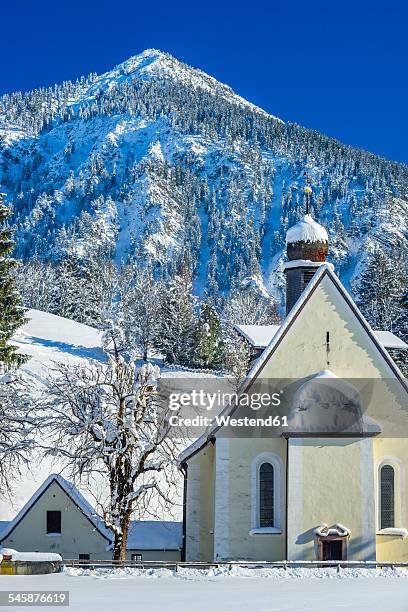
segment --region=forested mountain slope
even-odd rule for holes
[[[282,299],[282,261],[285,231],[304,211],[303,186],[308,179],[313,187],[311,214],[330,231],[330,258],[346,285],[358,281],[378,246],[391,263],[396,257],[406,261],[408,208],[408,167],[340,143],[317,132],[275,118],[236,95],[229,87],[161,52],[150,50],[131,58],[102,76],[93,75],[46,89],[0,97],[0,184],[13,204],[18,258],[57,261],[72,255],[86,264],[102,252],[120,262],[130,257],[151,262],[157,271],[170,276],[182,265],[190,268],[194,275],[196,293],[215,296],[247,282]]]

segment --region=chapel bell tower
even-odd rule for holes
[[[324,227],[314,221],[309,212],[309,200],[312,190],[310,186],[306,184],[305,191],[307,205],[306,213],[302,219],[288,230],[286,235],[287,255],[289,261],[284,264],[284,269],[286,277],[286,314],[288,314],[312,278],[318,268],[325,263],[328,252],[328,234]]]

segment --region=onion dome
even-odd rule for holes
[[[292,227],[288,229],[286,236],[287,250],[287,255],[290,260],[307,260],[315,262],[325,262],[328,252],[328,234],[324,227],[319,224],[307,213],[299,222]]]

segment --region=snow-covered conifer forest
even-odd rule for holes
[[[303,188],[306,180],[312,183],[311,214],[329,230],[331,262],[374,326],[385,326],[406,337],[408,222],[408,167],[340,143],[321,134],[275,118],[236,95],[229,87],[161,52],[149,49],[107,72],[26,93],[11,93],[0,98],[0,184],[13,208],[16,246],[15,255],[24,262],[19,274],[19,285],[26,305],[96,326],[114,326],[118,318],[132,318],[132,340],[145,356],[155,344],[153,304],[172,325],[169,335],[177,334],[181,344],[177,354],[166,354],[171,362],[190,361],[186,338],[193,331],[193,310],[199,321],[199,305],[192,296],[213,306],[221,318],[235,310],[226,303],[244,291],[251,293],[251,300],[270,301],[272,311],[282,310],[283,292],[282,264],[286,229],[304,213]],[[379,261],[384,273],[371,282]],[[393,314],[382,321],[385,301]],[[198,363],[209,365],[207,356],[200,355]],[[264,310],[251,304],[250,314]],[[177,306],[181,294],[190,298]],[[158,278],[164,283],[162,292],[157,289]]]

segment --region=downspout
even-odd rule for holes
[[[289,437],[286,437],[286,444],[287,442],[286,449],[286,484],[285,507],[285,560],[289,560],[288,557],[288,513],[289,485]]]
[[[182,532],[182,544],[181,557],[181,561],[186,561],[186,516],[187,494],[187,471],[188,467],[186,462],[184,462],[180,465],[180,469],[182,472],[184,477],[183,488],[183,509]]]

